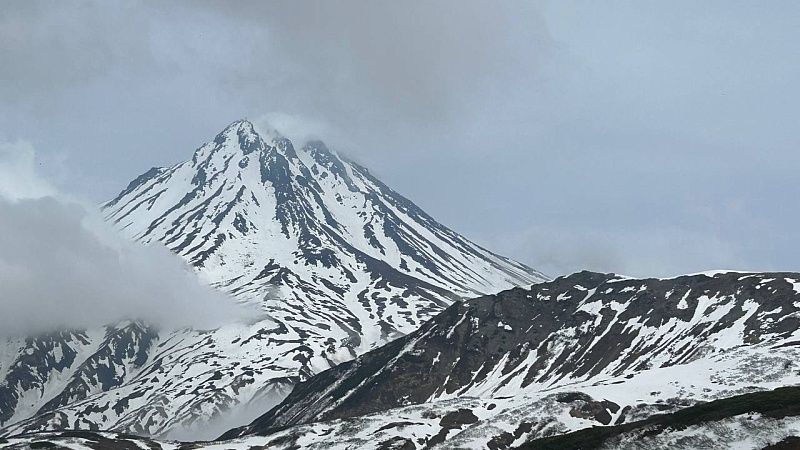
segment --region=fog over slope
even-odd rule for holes
[[[0,146],[0,287],[0,333],[5,337],[18,334],[29,335],[61,328],[88,328],[124,319],[141,319],[165,327],[209,327],[244,317],[244,310],[231,299],[207,287],[181,260],[160,246],[145,246],[128,240],[104,223],[96,206],[58,192],[35,172],[35,154],[29,145],[18,143]]]

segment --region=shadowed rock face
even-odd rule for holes
[[[594,449],[682,449],[711,448],[751,448],[769,450],[796,449],[800,441],[794,434],[800,421],[800,387],[795,386],[735,396],[689,407],[669,414],[656,415],[648,419],[621,425],[586,429],[553,437],[537,439],[516,447],[521,450]],[[759,442],[771,443],[762,446]]]
[[[278,429],[311,422],[354,417],[398,407],[456,397],[501,397],[540,391],[580,381],[619,378],[623,381],[645,371],[682,365],[749,346],[769,346],[787,348],[800,343],[797,333],[800,322],[800,275],[791,273],[694,275],[668,279],[628,279],[610,274],[582,272],[548,282],[456,303],[415,332],[299,384],[284,402],[246,427],[229,432],[225,437],[270,433]],[[589,416],[606,425],[621,414],[620,404],[600,401],[571,410],[573,417]]]

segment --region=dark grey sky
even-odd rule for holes
[[[9,147],[31,144],[42,169],[60,189],[97,201],[109,198],[149,166],[178,163],[232,120],[242,117],[273,125],[295,135],[315,134],[372,169],[377,175],[446,224],[493,249],[553,274],[586,268],[638,275],[660,275],[719,268],[800,270],[798,218],[800,155],[800,2],[488,2],[245,1],[233,2],[11,1],[0,11],[0,142]]]

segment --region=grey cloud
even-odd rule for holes
[[[314,0],[305,2],[239,2],[235,8],[220,2],[199,2],[216,15],[234,19],[245,37],[263,37],[262,45],[253,45],[251,57],[234,70],[240,84],[260,85],[276,76],[289,95],[277,108],[304,107],[304,114],[315,108],[325,114],[342,113],[350,120],[367,118],[377,112],[396,119],[415,118],[418,126],[460,110],[470,91],[485,89],[487,84],[502,84],[509,71],[530,67],[541,53],[547,37],[538,9],[522,2],[495,3],[491,5],[478,1],[402,2],[380,1],[372,2],[352,1],[330,2]],[[267,103],[275,93],[247,91]],[[513,47],[527,38],[529,47],[523,51]]]
[[[67,90],[98,80],[121,67],[138,71],[152,65],[147,38],[147,26],[142,15],[124,2],[35,2],[16,2],[12,5],[5,5],[0,20],[0,60],[5,61],[0,67],[0,98],[16,106],[36,106],[36,113],[45,113],[52,103]],[[126,63],[135,60],[135,65]]]
[[[11,201],[0,199],[0,310],[0,330],[5,334],[40,332],[61,327],[86,328],[125,319],[140,319],[166,327],[200,326],[211,327],[242,317],[232,300],[200,284],[193,273],[165,249],[128,243],[109,234],[103,238],[86,225],[87,213],[80,205],[62,202],[52,197]]]
[[[32,172],[34,155],[30,147],[22,144],[0,146],[0,206],[0,334],[5,336],[41,332],[59,328],[86,328],[127,319],[141,319],[162,327],[212,327],[243,318],[250,313],[230,298],[201,283],[193,271],[176,256],[161,246],[145,246],[123,239],[102,220],[99,213],[56,191]]]
[[[667,276],[705,271],[711,268],[739,270],[767,270],[771,268],[751,265],[743,258],[740,246],[712,233],[682,229],[670,225],[620,230],[587,227],[579,224],[572,224],[563,226],[535,226],[518,232],[486,238],[495,248],[507,248],[510,254],[517,256],[528,255],[530,263],[546,273],[556,276],[582,270],[609,272],[638,277]]]

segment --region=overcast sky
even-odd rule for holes
[[[9,148],[34,148],[40,169],[58,189],[96,202],[112,197],[134,177],[153,166],[179,163],[233,120],[244,117],[324,139],[363,164],[445,224],[492,249],[555,275],[583,268],[639,275],[664,275],[720,268],[800,270],[800,236],[797,200],[800,196],[800,1],[607,2],[347,1],[273,2],[10,1],[0,10],[0,141]]]

